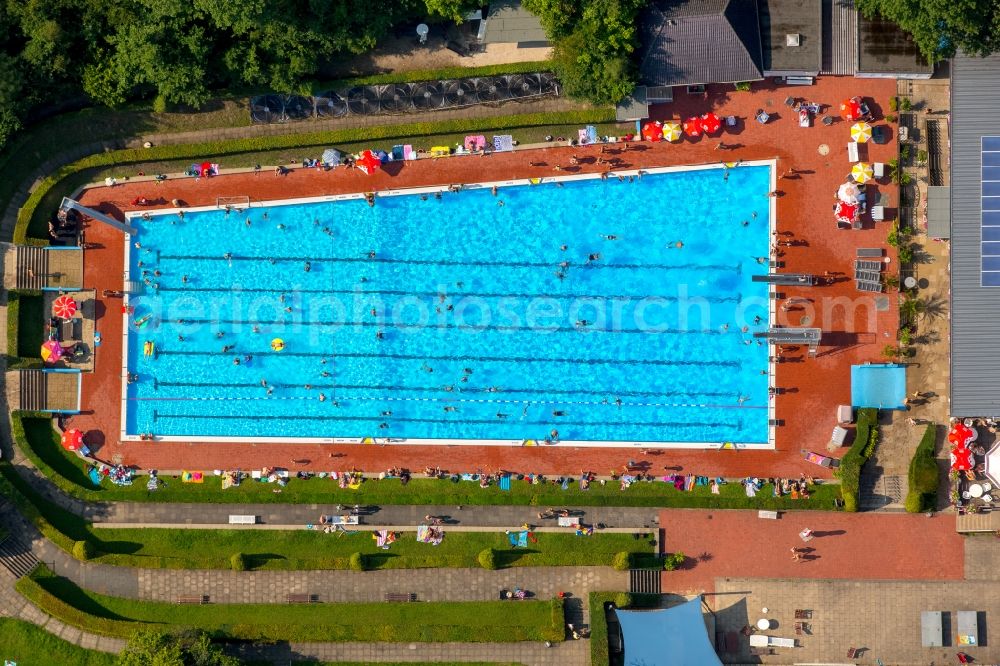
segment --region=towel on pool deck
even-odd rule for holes
[[[510,475],[504,475],[500,477],[498,487],[503,491],[511,491],[511,479]]]
[[[499,135],[493,137],[494,150],[498,152],[507,151],[513,151],[513,137],[510,135]]]

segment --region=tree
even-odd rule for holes
[[[871,18],[879,16],[894,22],[911,35],[923,55],[932,63],[952,56],[959,48],[970,55],[985,56],[1000,50],[1000,4],[994,0],[857,0],[857,7],[864,16]]]
[[[427,11],[429,14],[443,17],[452,20],[457,24],[462,23],[466,14],[481,4],[476,0],[424,0]]]
[[[553,67],[559,76],[567,94],[599,104],[616,103],[632,92],[636,84],[635,67],[632,58],[638,39],[636,26],[639,12],[644,3],[640,0],[532,0],[524,5],[532,11],[538,11],[542,23],[551,39],[555,41]]]
[[[208,636],[201,632],[196,632],[174,635],[154,629],[141,629],[133,634],[118,659],[118,666],[239,666],[239,660],[225,654],[219,646],[212,644]]]

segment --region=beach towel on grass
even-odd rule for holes
[[[89,480],[95,485],[101,485],[101,475],[95,467],[91,467],[88,472]]]
[[[513,151],[513,139],[512,135],[499,135],[493,137],[493,142],[494,150],[498,152],[507,151]]]
[[[510,475],[504,475],[500,478],[498,486],[500,490],[505,491],[511,491],[511,479]]]
[[[586,128],[586,135],[589,143],[597,143],[598,137],[596,127],[592,125],[588,125]]]
[[[517,532],[508,532],[507,534],[510,544],[514,547],[526,548],[528,540],[528,531],[521,531]]]
[[[202,472],[198,472],[182,471],[181,480],[185,483],[203,483],[204,480],[204,476]]]

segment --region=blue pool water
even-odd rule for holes
[[[769,166],[744,166],[728,172],[712,169],[653,175],[632,181],[596,180],[501,188],[495,197],[488,188],[426,196],[410,195],[379,198],[374,208],[359,200],[258,207],[246,212],[204,211],[134,220],[140,245],[130,256],[132,279],[148,279],[147,293],[133,298],[134,320],[148,319],[128,337],[128,368],[138,379],[127,388],[127,433],[185,437],[368,437],[514,440],[556,438],[564,441],[767,442],[767,349],[750,336],[767,325],[767,287],[750,279],[768,269],[756,259],[768,253]],[[145,342],[155,343],[156,355],[144,356]]]

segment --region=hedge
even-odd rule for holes
[[[928,425],[910,463],[908,475],[908,492],[905,505],[908,512],[915,513],[934,510],[937,506],[937,493],[939,485],[939,470],[935,454],[937,427],[934,423]]]
[[[837,475],[841,481],[841,495],[844,502],[844,510],[850,512],[858,511],[861,469],[873,452],[879,436],[878,425],[878,410],[873,408],[859,409],[855,439],[849,450],[841,460]]]
[[[20,330],[21,298],[41,298],[41,291],[21,290],[12,290],[8,292],[7,317],[7,369],[40,368],[43,364],[41,357],[21,357],[19,336]]]
[[[513,115],[343,129],[281,136],[265,136],[228,140],[121,150],[94,154],[59,168],[39,183],[18,213],[14,236],[14,243],[28,244],[28,225],[35,216],[40,203],[45,196],[64,179],[83,170],[148,162],[187,159],[206,159],[210,156],[218,156],[297,148],[335,145],[341,143],[410,138],[428,135],[493,130],[512,130],[523,127],[549,125],[615,122],[615,112],[610,108]]]

